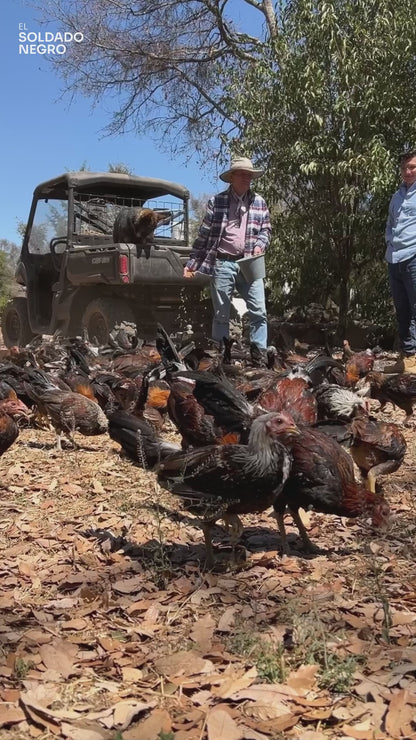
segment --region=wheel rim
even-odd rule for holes
[[[106,344],[108,340],[108,327],[104,317],[100,312],[95,312],[91,317],[87,328],[89,336],[91,341],[97,341],[99,345],[102,344]]]

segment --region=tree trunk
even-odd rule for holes
[[[342,342],[346,338],[349,304],[349,296],[353,249],[353,238],[351,235],[343,238],[339,247],[340,266],[339,283],[339,307],[338,338]]]
[[[338,328],[337,332],[340,343],[346,338],[347,322],[347,317],[349,306],[349,275],[343,274],[341,277],[339,293],[339,315]]]

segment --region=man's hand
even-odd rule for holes
[[[262,254],[263,252],[262,248],[258,246],[256,246],[253,251],[253,256],[257,256]]]
[[[186,267],[184,268],[183,277],[186,278],[194,278],[195,276],[195,272]]]

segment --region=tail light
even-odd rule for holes
[[[119,273],[122,283],[130,283],[129,272],[129,264],[127,255],[119,255]]]

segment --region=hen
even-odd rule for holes
[[[37,389],[27,386],[27,391],[30,397],[34,400],[41,412],[48,416],[57,434],[56,449],[62,451],[61,437],[63,433],[70,441],[74,448],[78,447],[73,437],[75,430],[85,436],[93,436],[105,433],[108,427],[108,420],[98,403],[76,392],[64,391],[57,389]]]
[[[404,423],[406,426],[410,425],[413,412],[413,406],[416,400],[416,374],[402,374],[386,375],[382,373],[373,371],[360,381],[359,386],[363,388],[368,387],[371,398],[378,400],[380,402],[382,411],[388,400],[406,412],[406,416]]]
[[[282,541],[282,547],[285,554],[289,552],[284,522],[284,512],[288,507],[307,550],[313,551],[314,547],[309,538],[298,511],[300,507],[306,510],[311,509],[318,512],[349,517],[357,517],[363,515],[371,515],[374,526],[381,526],[387,519],[389,507],[382,495],[376,495],[362,485],[355,482],[352,459],[338,443],[318,430],[306,427],[301,430],[301,434],[285,443],[291,451],[293,458],[291,473],[283,488],[274,501],[274,507]]]
[[[196,447],[205,446],[211,444],[216,444],[217,440],[221,435],[221,431],[216,426],[213,417],[205,412],[203,406],[199,404],[193,393],[193,385],[191,381],[179,378],[171,383],[170,394],[167,404],[168,412],[170,418],[182,436],[182,447],[184,450],[190,447]]]
[[[322,423],[318,425],[319,430],[330,436],[349,450],[352,458],[365,479],[365,483],[371,492],[376,493],[376,484],[378,476],[393,472],[399,468],[403,461],[407,447],[405,438],[396,424],[379,421],[362,413],[346,424]]]

